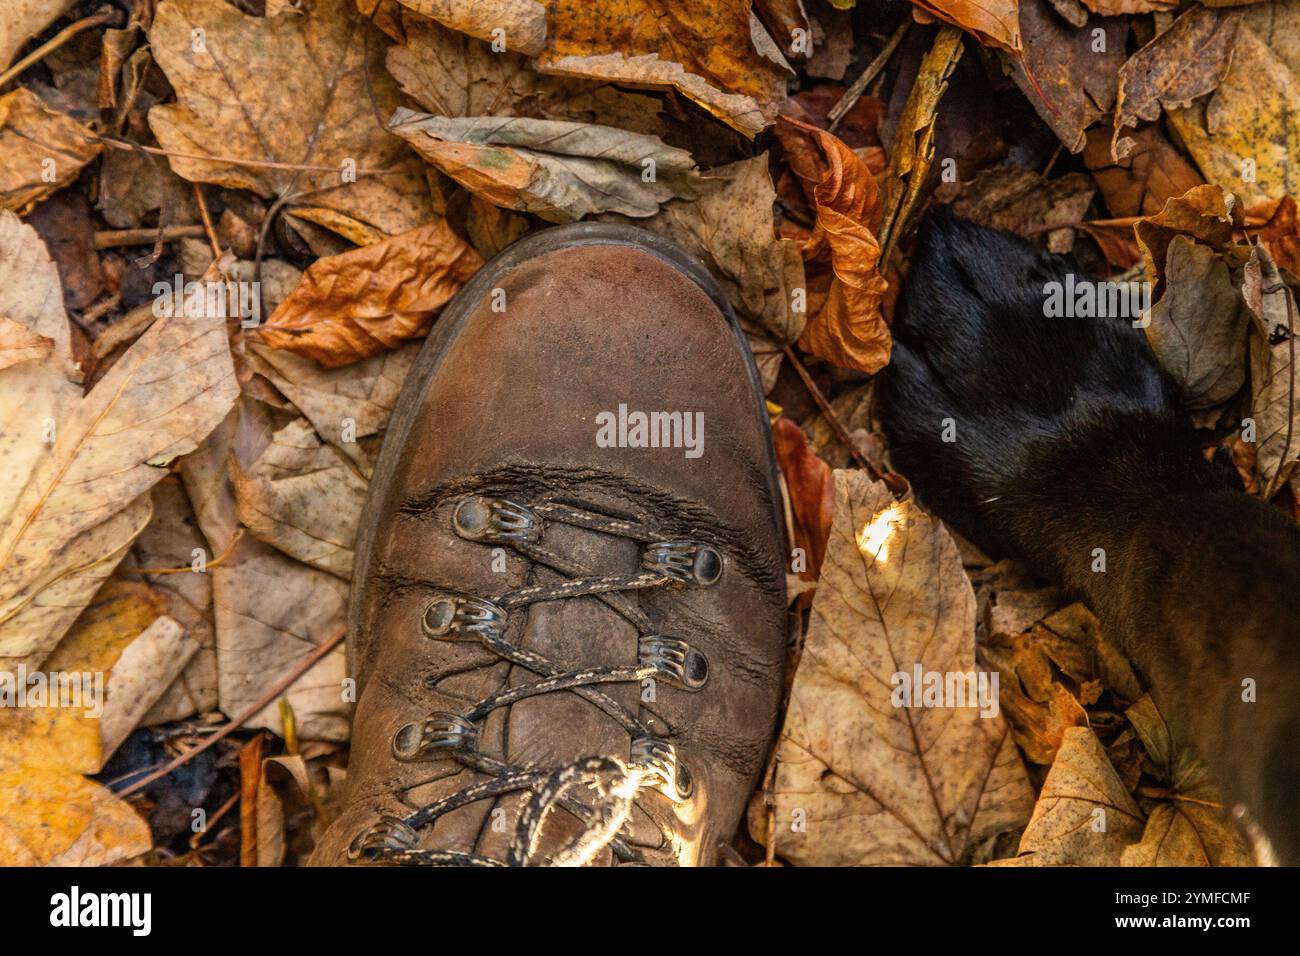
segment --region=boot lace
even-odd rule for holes
[[[662,680],[688,691],[698,690],[708,679],[708,663],[703,654],[678,637],[659,633],[628,593],[649,588],[711,586],[721,578],[724,559],[715,547],[684,540],[668,540],[641,521],[612,517],[569,502],[543,501],[527,506],[502,497],[470,495],[457,502],[451,523],[459,538],[494,546],[506,546],[558,576],[558,582],[518,588],[491,600],[468,594],[439,593],[426,605],[419,624],[424,637],[436,641],[478,640],[496,659],[512,662],[538,678],[492,693],[464,713],[437,711],[401,727],[392,738],[392,752],[399,761],[450,760],[487,777],[402,817],[389,815],[354,839],[347,853],[351,862],[435,866],[525,866],[536,861],[546,818],[559,808],[580,822],[582,830],[548,860],[551,865],[585,865],[608,846],[620,861],[636,862],[641,855],[619,835],[642,791],[657,791],[676,803],[690,798],[694,781],[672,742],[654,734],[639,714],[603,692],[599,685]],[[493,711],[531,697],[562,691],[577,694],[606,714],[628,733],[632,742],[626,759],[609,755],[589,756],[555,768],[512,765],[479,750],[479,725]],[[632,624],[639,634],[636,665],[569,670],[505,638],[508,616],[536,603],[592,595]],[[419,832],[449,812],[477,801],[528,790],[504,861],[462,851],[418,848]],[[543,528],[550,521],[637,541],[643,546],[639,570],[606,576],[542,546]],[[595,797],[581,802],[573,795],[584,788]]]

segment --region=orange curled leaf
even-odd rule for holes
[[[309,356],[330,369],[373,356],[428,333],[437,312],[482,265],[482,258],[441,219],[369,246],[322,258],[308,268],[300,283],[254,335],[270,346]]]

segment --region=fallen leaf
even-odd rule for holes
[[[1158,126],[1146,127],[1131,134],[1132,146],[1124,159],[1114,161],[1109,147],[1114,133],[1109,125],[1088,130],[1083,159],[1099,188],[1111,215],[1117,218],[1154,215],[1159,212],[1170,198],[1180,196],[1204,181],[1197,171],[1176,151],[1162,135]]]
[[[25,214],[37,203],[76,179],[83,167],[102,151],[103,147],[96,141],[91,131],[71,117],[47,106],[34,94],[25,88],[20,87],[0,97],[0,208]]]
[[[45,657],[150,519],[149,490],[165,473],[166,465],[195,448],[226,414],[238,393],[223,316],[167,316],[155,322],[83,399],[63,401],[58,417],[45,424],[46,434],[28,431],[23,456],[29,467],[0,497],[0,519],[8,524],[0,535],[0,655]],[[26,401],[27,381],[14,375],[32,362],[0,372],[0,392],[10,395],[1,405]]]
[[[1173,25],[1136,52],[1119,70],[1112,150],[1112,156],[1117,161],[1125,157],[1130,147],[1123,139],[1125,128],[1137,126],[1139,120],[1153,121],[1158,119],[1162,108],[1170,110],[1186,106],[1195,99],[1214,90],[1227,73],[1237,39],[1238,21],[1237,16],[1194,5],[1178,18]]]
[[[960,194],[952,204],[953,211],[958,215],[989,227],[1008,230],[1033,239],[1042,234],[1043,227],[1059,224],[1064,228],[1049,231],[1047,238],[1049,251],[1061,253],[1069,251],[1073,244],[1074,232],[1070,227],[1083,219],[1096,191],[1089,177],[1081,173],[1069,173],[1048,181],[1037,172],[1013,165],[999,165],[982,170],[969,183],[963,184]]]
[[[49,341],[55,358],[70,378],[77,379],[70,346],[70,327],[64,307],[62,285],[58,271],[43,242],[33,229],[8,210],[0,210],[0,316],[21,326]]]
[[[349,585],[337,577],[295,561],[246,534],[237,545],[231,560],[212,571],[219,671],[220,708],[227,716],[242,713],[324,642],[344,628]],[[348,675],[342,646],[315,664],[282,695],[291,704],[300,737],[315,740],[345,741],[349,734],[351,707],[344,695],[344,678]],[[283,736],[281,712],[274,701],[248,720],[247,727],[263,727]]]
[[[9,67],[18,51],[28,40],[41,32],[74,5],[75,0],[6,0],[4,12],[4,18],[0,20],[0,71]]]
[[[215,633],[212,612],[212,586],[207,567],[218,556],[211,553],[199,527],[179,476],[169,474],[152,489],[153,517],[136,542],[133,551],[136,562],[131,571],[151,585],[166,600],[166,614],[184,626],[187,637],[199,646],[186,668],[159,697],[140,722],[144,726],[151,726],[211,711],[217,704]],[[141,569],[183,569],[176,573],[140,574]]]
[[[719,118],[751,138],[771,123],[784,96],[787,71],[759,53],[753,40],[757,34],[772,43],[745,0],[681,0],[667,8],[647,0],[632,0],[616,5],[577,3],[566,0],[508,0],[503,4],[483,4],[473,0],[402,0],[403,5],[481,40],[501,42],[508,49],[535,57],[539,72],[617,83],[634,87],[674,88]]]
[[[938,31],[930,48],[923,59],[901,115],[889,152],[889,165],[880,183],[880,202],[882,213],[877,234],[884,256],[888,255],[897,232],[901,230],[918,198],[934,158],[936,113],[939,102],[948,88],[948,82],[963,52],[960,31],[945,27]]]
[[[1063,23],[1045,0],[1020,0],[1019,19],[1024,49],[1016,54],[1002,53],[1003,60],[1011,69],[1014,80],[1034,108],[1070,152],[1079,153],[1085,146],[1085,130],[1111,111],[1117,96],[1117,72],[1125,60],[1124,42],[1128,31],[1128,21],[1120,19],[1093,19],[1075,27]]]
[[[801,122],[783,117],[779,123],[789,134],[808,138],[816,147],[804,150],[789,150],[796,175],[812,184],[815,226],[802,252],[807,262],[828,261],[832,277],[824,304],[806,325],[798,344],[804,351],[835,364],[874,375],[889,362],[891,339],[882,311],[882,301],[889,284],[879,271],[881,249],[872,229],[878,228],[881,212],[875,179],[860,158],[833,134]]]
[[[1300,195],[1300,82],[1289,65],[1265,45],[1244,23],[1238,30],[1230,67],[1210,99],[1170,113],[1169,120],[1207,179],[1238,195],[1246,215],[1268,219],[1284,195]]]
[[[1164,294],[1149,309],[1150,324],[1143,331],[1163,369],[1176,381],[1187,408],[1195,410],[1216,407],[1236,394],[1245,381],[1248,316],[1227,262],[1213,248],[1185,235],[1175,235],[1169,244],[1162,273],[1165,280]]]
[[[256,370],[263,374],[306,416],[322,439],[338,448],[368,477],[374,465],[374,449],[366,447],[364,440],[380,433],[386,424],[406,375],[414,361],[420,345],[412,343],[341,369],[323,369],[312,359],[256,345],[250,347],[250,362]]]
[[[253,535],[304,563],[347,579],[352,575],[352,549],[366,495],[367,483],[338,451],[321,441],[310,424],[301,417],[275,432],[268,447],[247,471],[232,458],[231,470],[239,519]]]
[[[1300,318],[1293,295],[1283,282],[1275,264],[1265,247],[1254,246],[1244,267],[1241,293],[1251,317],[1249,346],[1251,389],[1251,416],[1255,423],[1257,468],[1265,486],[1264,497],[1271,497],[1289,478],[1300,455],[1300,406],[1295,397],[1300,384],[1295,337]]]
[[[1258,239],[1268,250],[1278,266],[1294,275],[1300,276],[1300,219],[1297,215],[1297,205],[1294,197],[1286,196],[1281,201],[1271,218],[1254,233]]]
[[[55,347],[53,340],[37,333],[32,328],[8,318],[0,317],[0,370],[22,362],[44,359],[52,353]]]
[[[1064,738],[1041,791],[1032,816],[1022,836],[1016,859],[995,861],[995,865],[1036,866],[1118,866],[1127,846],[1142,837],[1145,818],[1117,775],[1093,731],[1083,726],[1066,729]]]
[[[896,501],[885,484],[872,482],[861,472],[837,471],[835,518],[805,644],[779,743],[774,788],[777,852],[796,865],[865,864],[957,865],[980,842],[1025,823],[1034,798],[1008,726],[1000,716],[984,718],[976,707],[895,706],[899,673],[911,677],[916,666],[930,673],[975,675],[975,600],[956,547],[945,528],[909,501]]]
[[[783,416],[772,423],[773,441],[779,466],[787,488],[793,520],[792,532],[796,546],[802,549],[806,558],[804,569],[798,573],[807,580],[816,581],[820,574],[831,529],[835,505],[835,486],[830,467],[811,450],[803,430],[794,422]]]
[[[1208,184],[1193,188],[1181,196],[1169,199],[1161,211],[1136,223],[1134,230],[1144,260],[1146,276],[1152,287],[1152,301],[1157,301],[1164,295],[1165,273],[1169,246],[1177,235],[1186,235],[1219,251],[1231,244],[1237,213],[1234,202],[1217,186]]]
[[[485,200],[555,222],[575,221],[593,213],[613,212],[636,217],[652,216],[669,199],[700,195],[700,178],[689,152],[666,145],[657,137],[602,126],[553,120],[481,117],[447,118],[418,113],[402,108],[393,115],[389,128],[446,175]]]
[[[1021,0],[941,0],[911,0],[915,7],[937,19],[961,28],[977,37],[982,43],[1000,48],[1013,53],[1019,52],[1021,48]]]
[[[494,51],[491,44],[443,26],[435,20],[407,13],[403,18],[405,41],[388,49],[386,56],[387,69],[400,86],[428,113],[445,117],[486,116],[521,116],[612,126],[640,133],[660,133],[660,102],[651,96],[621,91],[609,83],[553,76],[532,71],[525,56],[507,51]]]
[[[178,674],[197,647],[174,619],[158,615],[163,600],[142,582],[115,581],[103,589],[39,672],[51,688],[62,687],[57,699],[0,710],[0,849],[0,865],[106,865],[141,855],[151,847],[149,827],[127,804],[82,775],[97,773],[169,682]],[[31,693],[35,674],[6,666],[0,673],[14,691],[22,681]]]
[[[441,219],[375,244],[317,260],[307,270],[300,283],[252,335],[272,347],[312,357],[328,368],[354,363],[427,334],[438,311],[482,265],[482,258]]]
[[[153,106],[148,122],[176,173],[187,180],[243,189],[287,203],[288,208],[361,244],[411,229],[433,217],[420,166],[380,125],[371,106],[371,94],[386,117],[399,100],[399,91],[383,67],[384,44],[372,35],[367,59],[366,36],[371,29],[350,0],[316,0],[308,10],[263,17],[248,16],[229,4],[194,0],[167,0],[159,6],[148,34],[153,55],[177,93],[177,102]]]

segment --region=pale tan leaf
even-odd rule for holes
[[[1095,734],[1087,726],[1067,729],[1021,840],[1017,858],[996,861],[995,865],[1034,866],[1117,866],[1127,846],[1142,837],[1144,816],[1120,780]]]
[[[49,107],[26,88],[20,87],[0,97],[0,208],[24,214],[38,202],[74,180],[86,164],[102,151],[102,146],[94,141],[91,131],[69,116]]]
[[[253,535],[303,562],[346,579],[352,575],[353,545],[368,484],[335,448],[323,443],[307,420],[298,418],[273,434],[271,444],[246,472],[235,460],[231,462],[238,516]]]
[[[195,448],[222,419],[239,393],[222,316],[181,317],[167,316],[156,321],[83,399],[69,404],[53,430],[54,441],[43,454],[30,456],[32,471],[18,485],[21,489],[0,539],[0,656],[44,655],[54,646],[93,592],[92,584],[107,574],[147,523],[150,509],[147,492],[165,473],[166,465]],[[6,387],[5,377],[24,368],[19,366],[0,372],[0,391]],[[40,441],[41,434],[29,434],[28,441]]]
[[[0,211],[0,318],[7,319],[49,340],[56,358],[71,377],[73,372],[69,324],[64,307],[63,288],[57,267],[50,257],[44,243],[34,229],[7,209]]]
[[[388,48],[386,66],[399,85],[428,113],[448,117],[475,116],[521,116],[600,124],[647,134],[659,133],[660,102],[652,96],[626,92],[604,82],[571,79],[533,72],[523,54],[493,51],[489,43],[444,27],[439,22],[408,14],[403,19],[405,42]]]
[[[303,659],[344,627],[348,585],[339,578],[295,561],[246,534],[237,546],[230,562],[212,570],[218,647],[220,707],[228,715],[242,713]],[[347,740],[351,706],[344,698],[345,656],[341,647],[318,662],[284,693],[292,708],[300,736],[307,739]],[[249,720],[248,726],[265,728],[283,734],[279,707],[273,702]]]
[[[699,196],[701,181],[689,152],[666,145],[657,137],[602,126],[554,120],[483,117],[447,118],[418,113],[402,108],[394,114],[389,128],[413,146],[428,162],[478,196],[497,205],[533,214],[552,222],[575,221],[593,213],[612,212],[637,217],[653,216],[667,199]]]
[[[982,841],[1026,823],[1034,797],[1007,725],[993,707],[895,706],[905,674],[909,680],[917,667],[940,679],[961,674],[975,684],[975,598],[955,544],[945,528],[910,501],[896,501],[884,483],[873,483],[861,472],[836,471],[836,514],[807,638],[778,747],[775,787],[777,853],[797,864],[958,864]]]
[[[8,67],[23,44],[61,16],[65,11],[74,5],[75,0],[5,0],[0,18],[0,71]]]
[[[252,346],[249,354],[253,366],[268,378],[309,420],[321,438],[341,451],[368,477],[374,464],[374,452],[362,440],[379,434],[385,427],[403,382],[419,350],[419,344],[410,344],[341,369],[323,369],[314,360],[261,346]]]
[[[53,340],[37,333],[25,325],[0,316],[0,370],[22,362],[45,359],[53,352],[55,345]]]

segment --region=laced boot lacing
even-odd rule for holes
[[[399,729],[392,741],[392,753],[401,761],[450,759],[491,779],[470,785],[404,817],[388,816],[353,840],[348,859],[359,862],[426,865],[523,866],[535,860],[544,821],[554,808],[560,807],[582,822],[584,830],[549,860],[552,865],[583,865],[608,846],[620,860],[633,861],[640,856],[619,834],[641,790],[656,790],[675,802],[688,799],[694,786],[671,741],[654,735],[637,713],[605,694],[597,685],[662,679],[686,690],[698,690],[708,679],[708,662],[700,652],[678,638],[657,633],[649,620],[624,592],[662,586],[710,586],[721,577],[724,562],[717,548],[687,541],[668,540],[644,523],[612,517],[566,503],[540,502],[528,507],[502,498],[476,495],[463,498],[454,509],[453,526],[459,537],[480,543],[507,546],[564,577],[560,583],[522,587],[491,600],[463,594],[439,594],[426,605],[419,627],[428,639],[442,641],[476,639],[494,655],[536,674],[539,679],[497,691],[463,714],[439,711]],[[558,768],[520,767],[489,756],[478,749],[479,724],[491,711],[534,696],[559,691],[577,693],[622,726],[633,739],[628,757],[590,756]],[[631,623],[639,632],[637,665],[567,671],[535,652],[518,647],[505,638],[507,613],[536,603],[593,595]],[[518,791],[532,791],[519,817],[505,862],[461,851],[417,849],[418,831],[453,810],[474,802]],[[541,547],[544,521],[557,522],[638,541],[644,545],[640,571],[599,577],[581,564]],[[596,798],[591,807],[568,795],[580,785],[593,788]]]

